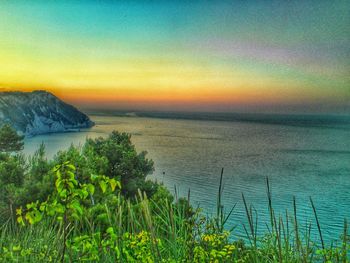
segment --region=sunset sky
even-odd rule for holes
[[[83,108],[107,108],[133,110],[257,111],[290,112],[317,112],[350,113],[350,1],[197,1],[191,4],[185,1],[106,1],[1,1],[0,7],[0,90],[24,90],[43,89],[51,91],[67,101]]]

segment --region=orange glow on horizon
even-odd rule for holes
[[[272,83],[269,88],[264,88],[260,86],[251,87],[249,86],[223,87],[219,88],[205,87],[199,87],[184,89],[174,89],[151,88],[145,89],[144,87],[136,88],[81,88],[77,89],[59,88],[44,89],[44,88],[23,87],[19,89],[13,88],[5,88],[0,86],[0,90],[5,91],[11,91],[15,90],[28,92],[41,89],[51,92],[60,98],[67,102],[77,106],[90,107],[97,107],[126,106],[124,105],[139,107],[150,105],[162,106],[163,108],[167,105],[177,107],[196,105],[200,104],[205,105],[230,105],[234,106],[249,105],[258,103],[263,104],[272,104],[281,102],[288,103],[298,99],[298,94],[295,87],[288,90],[275,88],[271,89]]]

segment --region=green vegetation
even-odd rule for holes
[[[23,143],[23,139],[24,137],[17,134],[17,132],[8,124],[4,124],[0,129],[0,152],[8,152],[6,153],[13,152],[17,152],[22,150],[24,145]]]
[[[235,239],[235,231],[225,226],[233,208],[227,214],[221,202],[222,190],[222,174],[218,193],[217,210],[214,216],[204,216],[200,208],[194,209],[186,198],[175,199],[164,186],[146,180],[146,176],[153,171],[153,162],[147,159],[145,152],[138,154],[131,142],[129,134],[113,132],[108,138],[88,139],[82,148],[71,146],[68,150],[60,152],[51,160],[45,159],[45,150],[43,144],[33,156],[27,159],[22,154],[7,152],[0,154],[0,218],[1,222],[0,235],[0,262],[206,262],[349,262],[350,246],[347,221],[344,221],[344,232],[338,243],[328,248],[324,244],[315,206],[310,198],[321,240],[320,244],[313,243],[310,237],[310,226],[303,234],[297,218],[297,208],[295,200],[293,213],[282,218],[277,216],[274,211],[268,181],[267,181],[270,221],[266,235],[257,236],[257,222],[254,210],[242,196],[248,223],[244,228],[247,236],[246,240]]]

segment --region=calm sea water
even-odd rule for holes
[[[175,185],[181,196],[186,196],[188,189],[191,189],[191,200],[193,204],[202,206],[208,214],[214,215],[221,168],[224,168],[224,193],[223,202],[227,210],[238,203],[228,223],[228,227],[238,224],[236,235],[243,235],[242,223],[247,224],[241,194],[244,193],[248,203],[253,205],[258,214],[260,233],[267,231],[264,222],[268,222],[268,213],[266,189],[266,177],[269,178],[272,189],[273,205],[277,214],[284,214],[287,208],[291,214],[293,195],[296,199],[301,228],[311,221],[314,226],[312,232],[317,240],[314,218],[309,200],[311,195],[317,208],[317,210],[324,236],[328,243],[341,234],[344,217],[350,219],[350,129],[342,127],[312,127],[276,125],[257,123],[214,121],[159,119],[153,118],[90,116],[97,125],[91,129],[79,132],[45,135],[25,139],[25,153],[32,154],[43,141],[46,145],[48,158],[52,157],[58,150],[67,148],[71,143],[82,144],[86,137],[106,136],[113,130],[124,131],[132,134],[132,140],[139,151],[147,149],[149,158],[155,161],[155,172],[150,178],[163,182],[173,192]]]

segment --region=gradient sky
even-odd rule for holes
[[[1,1],[0,6],[0,90],[22,90],[45,89],[82,108],[108,108],[137,110],[172,110],[314,112],[350,113],[350,1],[197,1],[191,4],[186,1],[128,1],[124,3],[115,1],[16,1]]]

